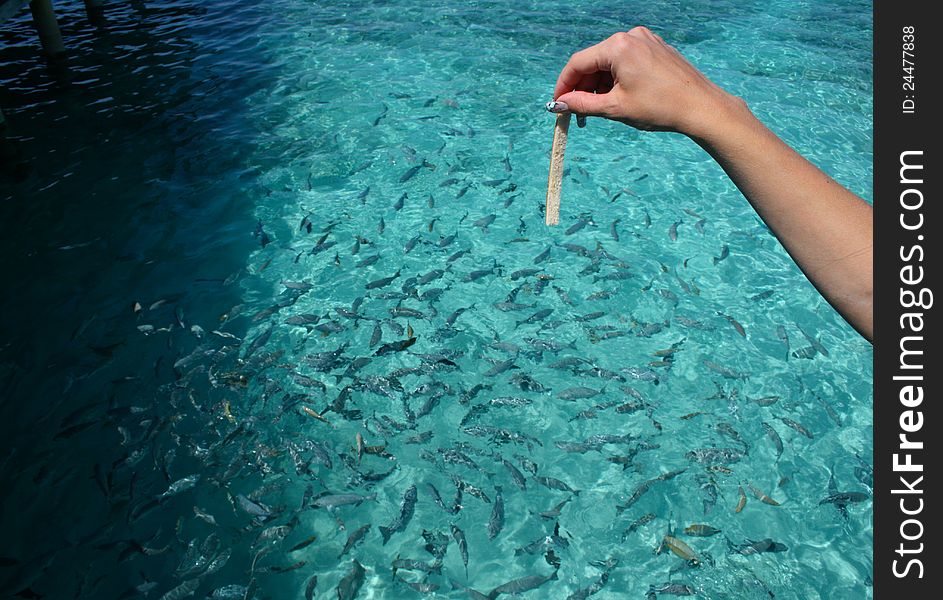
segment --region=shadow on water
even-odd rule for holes
[[[253,198],[261,193],[254,169],[245,167],[256,134],[238,99],[269,84],[266,60],[253,54],[253,34],[264,17],[256,3],[156,2],[111,3],[102,18],[90,24],[81,2],[56,5],[69,56],[53,63],[41,57],[27,10],[0,26],[0,99],[7,121],[0,165],[0,250],[5,262],[4,293],[0,299],[0,436],[4,441],[0,464],[4,493],[1,527],[0,596],[27,590],[52,597],[118,597],[133,586],[167,577],[178,565],[173,521],[132,522],[130,510],[167,489],[166,477],[197,466],[187,445],[174,446],[188,426],[170,427],[177,409],[162,390],[176,379],[173,363],[210,333],[191,329],[193,323],[211,323],[241,337],[240,324],[219,321],[240,299],[238,280],[249,252],[260,246],[253,236]],[[240,62],[237,69],[226,65],[223,58]]]
[[[766,3],[587,3],[572,11],[548,11],[544,3],[450,3],[434,14],[420,1],[166,0],[114,3],[92,24],[79,1],[57,6],[69,55],[60,64],[41,60],[26,14],[0,26],[0,101],[9,122],[0,163],[0,248],[6,267],[0,314],[0,475],[5,491],[0,527],[0,596],[64,598],[294,598],[327,594],[357,578],[354,559],[366,566],[370,596],[399,598],[432,583],[445,590],[451,577],[485,591],[527,574],[549,585],[539,591],[601,587],[621,559],[604,593],[640,595],[677,574],[715,597],[763,598],[804,584],[826,590],[833,575],[850,589],[871,556],[829,570],[806,568],[870,539],[861,527],[832,545],[841,514],[819,506],[835,461],[841,485],[867,485],[869,436],[862,391],[862,354],[809,286],[774,241],[741,206],[719,201],[734,193],[720,172],[680,140],[617,131],[632,141],[631,154],[597,132],[615,131],[602,122],[574,136],[569,152],[568,225],[548,232],[541,216],[549,122],[540,105],[567,53],[613,31],[645,22],[710,65],[753,66],[756,37],[739,24],[763,19]],[[772,537],[791,548],[779,561],[743,563],[717,538],[691,542],[718,566],[700,568],[650,551],[667,526],[708,515],[735,539]],[[732,510],[740,477],[787,501],[777,514],[753,499],[743,515]],[[780,435],[763,418],[790,436],[783,461],[757,441]],[[816,377],[825,363],[834,389]],[[716,48],[734,38],[738,54]]]

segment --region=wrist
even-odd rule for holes
[[[681,132],[709,151],[745,129],[753,129],[758,121],[742,98],[717,88],[715,93],[696,113],[695,118],[685,125]]]

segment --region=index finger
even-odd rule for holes
[[[602,71],[609,72],[611,68],[611,58],[606,45],[606,40],[572,55],[560,74],[556,83],[553,96],[554,100],[564,93],[574,90],[583,76]]]

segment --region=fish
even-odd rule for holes
[[[746,336],[745,329],[737,320],[730,316],[725,314],[718,311],[717,314],[722,317],[726,319],[734,328],[738,334],[745,338]]]
[[[365,501],[372,500],[376,501],[377,495],[375,492],[369,495],[350,494],[331,494],[326,492],[314,498],[312,502],[312,506],[318,508],[324,508],[330,510],[342,506],[353,505],[358,506]]]
[[[749,379],[749,374],[738,372],[730,368],[707,359],[705,359],[701,362],[711,370],[721,375],[725,378],[732,379]]]
[[[369,343],[369,347],[374,347],[382,341],[382,329],[378,320],[375,324]]]
[[[532,575],[526,576],[509,581],[491,590],[487,596],[489,600],[493,600],[502,594],[518,594],[535,589],[550,581],[558,579],[557,572],[555,569],[549,576]]]
[[[552,245],[548,245],[547,248],[534,257],[533,264],[539,264],[545,262],[550,256]]]
[[[488,226],[492,224],[496,219],[496,214],[492,213],[473,222],[473,226],[480,228],[483,232],[487,232]]]
[[[317,586],[318,579],[318,575],[313,575],[308,581],[306,585],[304,594],[305,600],[313,600],[314,596],[314,592]],[[250,596],[247,594],[242,597],[242,600],[246,600]]]
[[[582,387],[572,387],[560,391],[556,395],[556,397],[562,400],[573,401],[579,399],[591,398],[600,394],[605,393],[605,388],[598,390],[592,388]]]
[[[834,504],[840,506],[850,503],[857,503],[865,501],[870,497],[867,493],[854,491],[840,492],[837,491],[830,494],[819,502],[819,505],[828,504]]]
[[[644,481],[636,487],[625,503],[616,506],[617,515],[619,515],[633,505],[648,491],[657,483],[670,480],[685,472],[685,468],[664,473],[652,479]]]
[[[199,587],[200,583],[199,577],[197,577],[192,579],[185,581],[167,592],[160,597],[160,600],[180,600],[186,597],[192,596]]]
[[[697,537],[707,537],[715,535],[721,532],[721,530],[706,524],[692,524],[684,529],[684,534]]]
[[[554,310],[549,308],[543,309],[537,311],[525,319],[516,323],[516,327],[526,324],[530,324],[538,322],[544,319],[554,312]]]
[[[665,535],[662,542],[663,545],[674,554],[682,559],[696,563],[698,562],[697,554],[695,552],[688,544],[672,535]]]
[[[541,272],[543,270],[539,268],[525,268],[516,271],[511,274],[511,280],[515,281],[519,279],[531,276]]]
[[[366,537],[371,528],[371,524],[365,524],[350,534],[342,550],[336,559],[339,560],[359,542]]]
[[[415,344],[418,338],[414,336],[406,339],[384,344],[374,353],[374,356],[382,356],[396,352],[402,351],[410,347]]]
[[[719,464],[727,464],[737,462],[746,455],[745,451],[735,448],[700,448],[685,453],[685,457],[692,461],[707,466]]]
[[[338,600],[353,600],[357,595],[365,580],[366,571],[362,565],[355,559],[351,569],[340,581],[336,589]]]
[[[714,266],[725,259],[729,256],[729,246],[725,244],[722,248],[719,257],[713,257],[712,259]]]
[[[668,230],[668,236],[671,241],[676,241],[678,236],[677,231],[678,226],[684,222],[682,220],[678,220],[671,225]],[[647,218],[647,212],[646,215]]]
[[[408,181],[414,177],[419,171],[423,167],[421,163],[410,168],[402,174],[399,180],[400,183],[404,183]]]
[[[764,407],[773,405],[778,402],[781,398],[778,396],[770,396],[753,399],[752,401],[759,405]]]
[[[549,489],[564,491],[571,493],[578,496],[581,491],[574,489],[564,482],[556,478],[544,476],[534,476],[534,479],[540,484]]]
[[[178,494],[182,492],[194,488],[201,478],[201,474],[195,474],[183,478],[176,481],[169,486],[168,490],[159,496],[159,500],[163,501],[170,497]]]
[[[788,333],[783,325],[778,325],[776,329],[776,334],[778,339],[784,343],[785,347],[785,360],[789,360],[788,359],[790,352],[790,347]]]
[[[458,546],[462,560],[464,565],[467,579],[468,558],[467,541],[464,532],[459,527],[451,523],[450,528],[452,536]]]
[[[777,460],[782,456],[784,449],[783,443],[781,438],[774,428],[766,422],[762,422],[761,424],[768,437],[772,442],[777,453]]]
[[[584,219],[580,219],[572,225],[565,231],[565,235],[571,235],[579,231],[585,227],[588,223],[590,222]]]
[[[745,506],[747,502],[747,498],[741,484],[738,488],[738,502],[735,508],[735,513],[741,512]]]
[[[728,539],[727,541],[729,554],[753,555],[768,552],[783,552],[789,549],[783,544],[776,542],[769,538],[757,541],[747,540],[741,544],[735,545]]]
[[[827,357],[829,354],[828,350],[817,340],[800,327],[797,322],[796,327],[800,332],[817,352]]]
[[[500,460],[510,474],[515,483],[522,491],[526,490],[526,479],[522,473],[511,463],[502,457]]]
[[[779,420],[789,427],[796,431],[802,435],[810,439],[814,438],[813,434],[807,429],[799,423],[789,418],[785,417],[779,417]]]
[[[648,595],[653,596],[657,594],[665,594],[679,596],[691,596],[696,594],[695,589],[686,584],[675,582],[667,582],[657,586],[653,585],[649,587]]]
[[[489,539],[494,539],[500,532],[503,528],[504,524],[504,504],[502,490],[501,486],[495,486],[495,498],[490,518],[487,527]]]
[[[560,515],[564,506],[573,500],[573,495],[560,502],[550,509],[545,511],[538,513],[542,518],[549,519],[557,519]]]
[[[764,503],[774,506],[780,506],[780,503],[768,496],[763,492],[751,484],[748,483],[748,487],[757,499]]]
[[[408,525],[414,514],[417,501],[417,489],[415,485],[411,485],[405,493],[401,506],[400,514],[386,527],[380,525],[379,530],[383,539],[383,546],[388,542],[393,533],[404,531]]]
[[[391,276],[378,279],[370,282],[365,285],[366,289],[376,289],[380,288],[385,287],[391,283],[401,275],[401,269],[399,269]]]

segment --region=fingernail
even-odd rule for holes
[[[566,103],[558,101],[551,101],[546,104],[546,108],[549,112],[556,113],[561,113],[569,111],[569,107]]]
[[[578,127],[583,129],[586,125],[586,115],[577,115],[576,118],[576,122]]]

